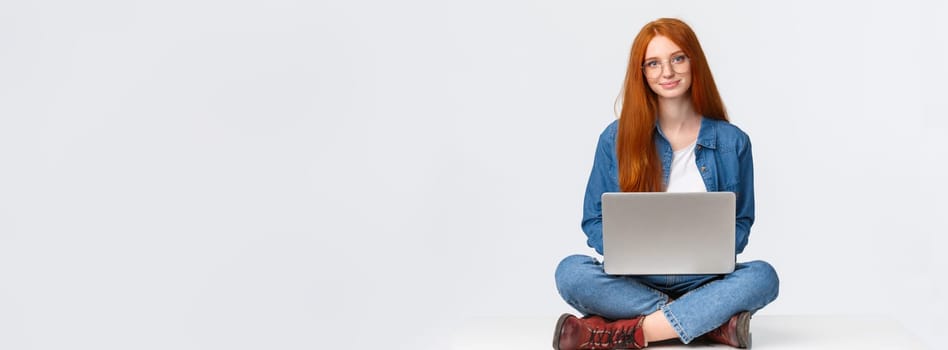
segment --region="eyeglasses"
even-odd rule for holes
[[[690,62],[687,56],[683,54],[675,54],[665,62],[670,63],[670,68],[672,72],[681,74],[686,73],[690,70]],[[643,64],[642,67],[643,73],[650,79],[655,79],[662,75],[665,65],[662,60],[654,59],[650,59]]]

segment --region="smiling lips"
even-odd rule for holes
[[[680,82],[680,80],[676,80],[674,81],[663,83],[658,84],[661,85],[663,89],[667,89],[666,90],[675,88],[676,87],[677,87]]]

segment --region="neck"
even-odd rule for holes
[[[688,126],[699,125],[701,117],[695,110],[690,100],[686,98],[667,99],[659,98],[659,111],[658,116],[660,125],[664,131],[678,130]]]

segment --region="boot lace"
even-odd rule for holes
[[[613,329],[605,328],[600,329],[598,328],[589,330],[589,339],[582,345],[587,346],[591,346],[591,349],[606,349],[625,348],[629,347],[634,348],[642,348],[642,344],[637,343],[635,336],[636,332],[640,327],[638,323],[633,326],[619,326]]]

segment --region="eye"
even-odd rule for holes
[[[647,68],[656,68],[659,66],[659,62],[656,60],[652,60],[648,61],[643,65]]]
[[[686,61],[687,60],[687,56],[683,54],[682,54],[672,57],[672,63],[682,63]]]

